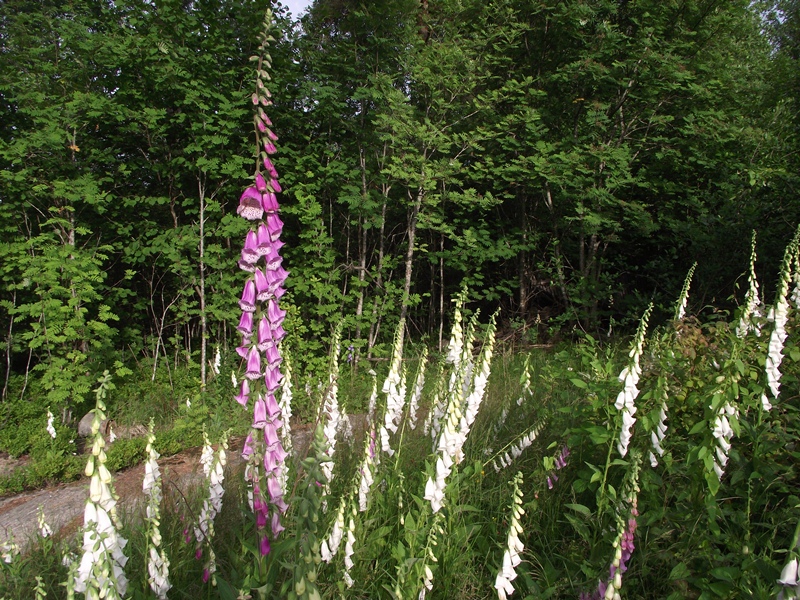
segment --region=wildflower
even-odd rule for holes
[[[617,523],[617,534],[612,546],[614,550],[614,557],[609,567],[609,578],[605,581],[601,581],[593,595],[583,594],[580,596],[592,600],[613,600],[619,598],[619,591],[622,586],[622,575],[627,571],[629,562],[635,549],[634,536],[637,528],[638,504],[637,498],[639,490],[638,479],[640,470],[641,456],[638,452],[634,451],[631,458],[630,467],[623,482],[621,495],[622,501],[618,508],[616,517]]]
[[[622,412],[622,423],[619,441],[617,445],[618,452],[624,457],[627,453],[632,434],[632,428],[636,421],[633,416],[637,409],[634,403],[639,393],[637,386],[641,373],[640,358],[642,353],[648,321],[653,307],[651,303],[643,315],[638,328],[630,354],[631,361],[622,371],[619,376],[619,380],[623,382],[623,390],[619,393],[614,406]]]
[[[520,397],[517,400],[517,405],[520,406],[523,404],[525,398],[532,396],[530,366],[530,355],[526,355],[523,371],[521,375],[520,382],[522,388]],[[501,421],[504,422],[506,418],[502,418]]]
[[[221,361],[221,354],[219,346],[217,346],[214,360],[213,365],[213,370],[216,375],[219,375],[220,371]]]
[[[344,535],[344,514],[348,498],[343,496],[339,508],[330,533],[327,538],[323,540],[320,549],[320,554],[323,561],[330,562],[337,553],[342,539]]]
[[[289,508],[283,499],[286,483],[285,452],[282,440],[288,440],[288,419],[291,414],[288,403],[291,397],[291,384],[281,372],[282,357],[279,346],[286,333],[282,325],[287,312],[280,308],[278,301],[285,292],[284,283],[289,273],[282,267],[282,258],[279,252],[284,243],[279,240],[284,225],[277,213],[280,209],[276,194],[282,189],[277,180],[278,174],[270,159],[264,155],[265,174],[257,167],[253,183],[242,194],[238,211],[243,218],[255,222],[246,236],[239,266],[253,275],[246,280],[239,305],[243,312],[238,329],[244,337],[236,352],[246,360],[246,370],[239,394],[234,399],[244,407],[254,397],[252,425],[241,454],[246,461],[245,478],[248,483],[248,499],[256,518],[259,553],[265,557],[272,548],[265,529],[270,523],[273,536],[284,530],[279,517]],[[270,93],[265,84],[268,75],[261,65],[270,62],[265,58],[271,38],[272,14],[268,9],[260,49],[262,56],[257,56],[256,90],[252,97],[255,108],[256,144],[270,154],[277,151],[273,143],[278,138],[268,127],[272,122],[261,107],[270,105]],[[278,405],[275,395],[283,380],[283,403]],[[213,582],[214,562],[210,559],[206,576]],[[282,419],[282,411],[288,414]]]
[[[725,402],[719,409],[712,423],[712,434],[716,441],[715,455],[713,461],[713,468],[718,478],[721,479],[728,461],[728,453],[731,447],[731,440],[734,436],[734,432],[730,424],[730,420],[738,417],[738,410],[733,407],[729,402]],[[722,393],[719,389],[714,395]]]
[[[395,335],[389,372],[383,385],[382,392],[387,395],[384,423],[380,430],[382,450],[391,456],[395,453],[389,442],[390,432],[395,433],[399,426],[399,422],[402,415],[405,397],[401,393],[401,365],[403,348],[404,328],[404,321],[400,320]]]
[[[688,303],[688,295],[691,282],[694,272],[698,264],[695,262],[690,269],[685,279],[681,293],[676,307],[675,320],[679,321],[683,319],[685,315],[685,310]]]
[[[51,438],[56,439],[57,433],[54,427],[54,416],[48,408],[47,415],[47,424],[46,429]]]
[[[154,447],[155,440],[153,419],[151,418],[148,432],[146,450],[148,458],[145,464],[145,476],[143,482],[143,491],[148,499],[145,515],[146,526],[148,531],[147,546],[147,554],[148,582],[152,591],[159,600],[164,600],[168,591],[172,586],[169,582],[169,563],[161,543],[160,522],[160,504],[162,496],[162,491],[160,470],[157,461],[159,455]]]
[[[459,374],[451,379],[450,394],[445,422],[437,446],[437,457],[435,465],[435,476],[429,478],[426,483],[424,499],[430,501],[433,512],[437,513],[443,506],[447,479],[451,473],[453,465],[460,463],[464,456],[462,449],[482,401],[490,370],[495,336],[495,317],[493,316],[489,324],[482,354],[479,361],[480,367],[470,386],[465,386],[462,381],[458,381]],[[462,357],[460,375],[464,379],[468,378],[466,357]],[[472,390],[466,397],[462,396],[465,387]]]
[[[335,329],[331,342],[331,359],[328,384],[323,401],[322,410],[323,414],[326,418],[323,431],[327,448],[326,455],[329,459],[320,466],[328,483],[325,487],[325,495],[329,490],[329,484],[333,477],[333,463],[332,458],[335,452],[337,432],[341,424],[341,416],[338,401],[338,383],[339,371],[338,356],[340,351],[341,325]]]
[[[349,519],[344,553],[345,559],[344,557],[345,570],[343,576],[344,581],[348,588],[352,586],[354,582],[349,572],[354,565],[352,558],[354,551],[354,545],[356,540],[354,532],[355,532],[355,522],[352,515]]]
[[[766,362],[767,383],[774,399],[778,399],[781,374],[779,368],[783,358],[782,351],[788,335],[785,327],[788,320],[789,301],[788,294],[792,263],[797,252],[797,241],[793,240],[785,251],[774,308],[770,312],[770,318],[774,323],[774,327],[770,337]],[[763,408],[768,412],[771,408],[771,404],[765,392],[761,397]]]
[[[53,534],[53,532],[51,528],[46,521],[42,506],[39,506],[37,512],[37,519],[38,529],[39,533],[42,538],[46,538]]]
[[[752,328],[758,337],[761,333],[760,324],[753,318],[760,318],[762,315],[760,307],[761,303],[759,297],[759,286],[755,272],[756,252],[756,232],[753,231],[751,242],[750,267],[749,271],[748,290],[746,294],[744,306],[740,319],[735,331],[738,338],[744,338]]]
[[[524,546],[519,537],[523,530],[518,519],[525,513],[522,507],[522,494],[521,490],[522,480],[522,473],[518,472],[513,481],[514,490],[512,495],[511,514],[511,520],[506,547],[503,556],[502,568],[497,574],[494,586],[497,591],[500,600],[504,600],[515,591],[511,583],[517,576],[516,568],[521,562],[520,553],[524,550]]]
[[[425,368],[427,361],[427,347],[424,347],[419,362],[419,366],[414,384],[412,390],[411,399],[409,405],[409,424],[411,429],[415,429],[417,421],[417,414],[425,380]]]
[[[0,543],[0,560],[7,564],[11,564],[16,556],[20,554],[19,548],[14,539],[13,535],[10,535],[9,539],[2,543]]]
[[[664,451],[661,443],[665,436],[667,429],[666,421],[667,417],[667,407],[666,402],[662,399],[659,415],[659,420],[654,431],[651,432],[651,441],[652,449],[649,454],[651,465],[654,469],[658,465],[658,461],[655,455],[663,456]]]
[[[93,443],[92,454],[88,460],[85,471],[86,475],[91,477],[89,499],[85,505],[84,524],[83,554],[74,581],[74,590],[85,593],[88,597],[102,597],[111,599],[122,598],[127,590],[127,581],[123,569],[128,560],[122,551],[128,542],[118,534],[115,509],[117,498],[112,485],[112,478],[106,466],[105,442],[100,431],[100,424],[105,418],[105,405],[103,401],[111,377],[106,371],[96,392],[96,405],[92,427]]]
[[[506,468],[528,448],[532,445],[543,425],[542,423],[537,423],[524,432],[514,441],[509,450],[504,452],[501,450],[500,456],[496,459],[492,463],[496,472]]]
[[[216,569],[215,556],[211,544],[214,534],[214,520],[221,510],[224,491],[223,485],[224,477],[224,469],[227,459],[227,435],[223,434],[218,446],[218,450],[215,454],[204,431],[204,444],[200,459],[207,482],[206,493],[197,523],[194,528],[194,534],[197,542],[196,557],[201,559],[203,547],[209,552],[204,568],[204,582],[208,581],[209,577],[215,573]],[[217,583],[212,578],[212,584]]]

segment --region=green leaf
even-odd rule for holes
[[[592,514],[589,508],[584,505],[580,504],[565,504],[564,506],[581,514],[588,517]]]

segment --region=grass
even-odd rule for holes
[[[431,438],[421,428],[433,400],[435,366],[430,364],[417,429],[403,426],[392,439],[395,456],[381,455],[368,511],[356,513],[350,589],[344,585],[344,543],[331,563],[319,563],[312,582],[323,597],[371,598],[418,597],[426,566],[434,576],[427,598],[486,598],[495,596],[494,579],[502,565],[510,518],[511,480],[518,471],[523,474],[522,556],[513,585],[518,598],[590,598],[609,577],[614,540],[636,497],[638,509],[635,547],[622,580],[622,598],[772,598],[779,590],[776,581],[789,557],[798,516],[798,380],[800,352],[792,335],[799,323],[793,314],[782,365],[781,396],[768,414],[761,407],[767,336],[738,339],[726,323],[689,320],[651,332],[645,344],[634,433],[629,454],[622,458],[616,449],[619,413],[612,405],[622,385],[616,377],[629,360],[629,345],[605,346],[588,337],[573,346],[522,353],[497,348],[485,398],[463,448],[464,458],[448,478],[443,509],[435,515],[423,495],[435,465]],[[294,457],[290,485],[294,498],[284,520],[288,527],[265,560],[254,558],[254,524],[240,475],[228,472],[223,509],[216,522],[217,587],[202,583],[202,563],[194,559],[194,545],[182,542],[184,529],[196,518],[199,493],[183,497],[166,490],[163,506],[162,532],[171,564],[172,597],[236,598],[242,589],[257,597],[255,582],[272,586],[268,596],[292,589],[299,575],[289,567],[317,559],[314,548],[327,536],[342,497],[347,502],[362,469],[363,442],[338,440],[328,510],[302,514],[304,499],[320,494],[309,478],[320,458]],[[40,574],[49,598],[63,598],[66,569],[59,563],[69,540],[40,540],[27,555],[2,568],[0,599],[30,596]],[[728,461],[721,481],[708,466],[719,444],[712,432],[720,401],[735,402],[738,413]],[[129,515],[123,535],[129,539],[127,569],[133,597],[145,597],[144,537],[135,515]],[[660,389],[666,389],[669,409],[664,455],[655,469],[648,464],[649,434],[657,421]],[[543,424],[538,436],[509,467],[496,472],[490,461],[536,423]],[[371,384],[344,369],[339,394],[349,407],[366,407]],[[180,421],[210,423],[212,412],[203,410]],[[554,460],[566,443],[571,450],[565,466],[556,470]],[[533,386],[528,394],[520,379],[527,364]],[[642,463],[638,481],[630,481],[632,465]],[[412,378],[418,366],[411,355],[406,361]],[[139,459],[136,443],[130,442],[130,460]],[[555,473],[558,479],[550,490],[546,480]],[[311,517],[316,518],[313,536],[308,529]]]

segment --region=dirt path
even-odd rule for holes
[[[0,543],[12,535],[21,549],[37,536],[37,510],[42,507],[46,521],[54,531],[68,536],[78,530],[83,524],[84,507],[88,498],[89,478],[83,478],[79,481],[63,484],[0,499]],[[184,493],[203,479],[203,473],[199,462],[201,447],[196,447],[159,460],[164,486],[174,484]],[[114,485],[119,498],[122,510],[133,511],[137,503],[143,500],[142,484],[144,473],[144,464],[118,472],[114,476]],[[240,455],[242,439],[231,440],[227,456],[230,467],[234,469],[242,468],[244,464]],[[293,431],[293,446],[297,452],[304,452],[310,441],[310,430]]]

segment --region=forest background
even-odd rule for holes
[[[397,318],[405,317],[411,337],[441,350],[454,296],[466,283],[471,310],[501,308],[501,328],[528,343],[581,330],[608,335],[629,330],[650,300],[665,319],[692,263],[698,263],[692,297],[696,312],[713,303],[722,313],[742,300],[751,230],[758,230],[763,281],[774,282],[783,249],[800,219],[800,67],[800,2],[732,0],[386,0],[379,2],[317,0],[299,23],[277,9],[283,36],[272,49],[272,117],[281,142],[275,164],[281,175],[287,286],[288,344],[302,374],[323,366],[326,338],[340,320],[350,359],[387,357]],[[0,5],[0,308],[2,401],[36,399],[67,416],[89,408],[90,388],[104,369],[172,378],[178,370],[207,385],[217,352],[235,369],[240,273],[236,265],[247,224],[234,213],[254,163],[251,127],[252,56],[267,2],[260,0],[71,0],[7,0]]]

